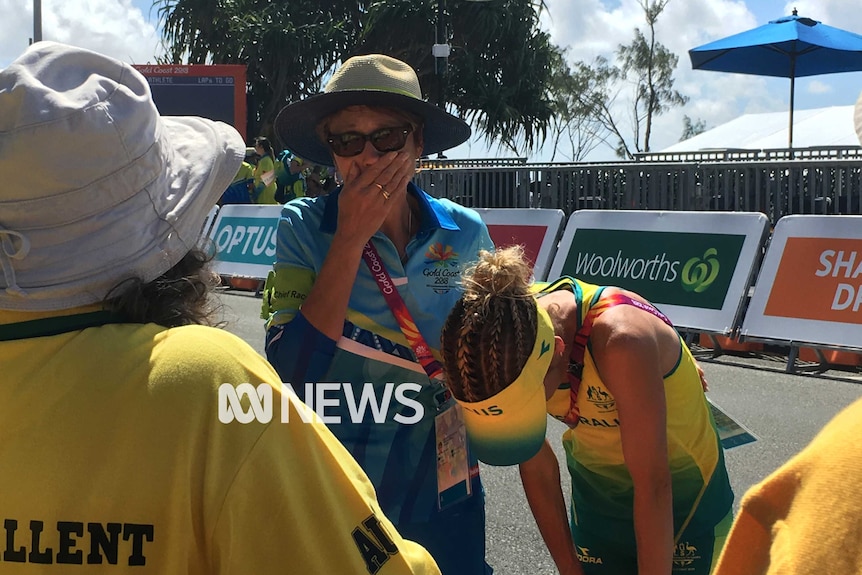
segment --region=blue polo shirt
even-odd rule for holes
[[[324,396],[330,403],[324,414],[341,418],[341,424],[327,424],[365,470],[374,485],[385,514],[397,525],[437,521],[458,512],[458,506],[439,512],[437,502],[436,451],[434,420],[436,414],[435,389],[418,363],[367,265],[361,261],[357,276],[343,278],[353,284],[342,337],[335,342],[320,333],[304,319],[299,307],[311,289],[329,250],[337,224],[339,189],[325,197],[296,199],[284,207],[278,230],[276,262],[264,296],[264,316],[268,318],[267,355],[284,382],[291,383],[306,403],[315,404],[320,383],[343,385],[340,391],[328,384]],[[459,282],[461,268],[477,259],[479,250],[493,250],[492,240],[477,213],[448,200],[434,198],[411,183],[407,191],[417,199],[421,214],[420,229],[406,247],[407,258],[403,264],[393,243],[379,231],[371,239],[420,331],[439,359],[440,330],[450,310],[461,294]],[[373,399],[378,407],[390,399],[377,418],[366,402],[362,423],[351,423],[351,408],[371,392],[366,384],[373,386]],[[481,485],[477,477],[473,478],[473,495],[461,507],[482,506]],[[315,395],[309,398],[306,389]]]

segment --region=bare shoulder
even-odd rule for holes
[[[676,361],[679,351],[679,337],[675,330],[658,317],[644,309],[631,305],[616,305],[607,309],[596,319],[591,340],[593,348],[608,361],[644,360],[648,358],[654,362],[656,358],[661,358],[660,363],[673,365]],[[608,297],[616,293],[620,293],[642,303],[654,305],[635,292],[614,287],[606,290],[602,297]]]

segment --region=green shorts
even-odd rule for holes
[[[611,541],[591,534],[587,526],[577,527],[573,525],[572,530],[578,556],[586,575],[637,575],[637,559],[633,535],[620,534],[619,540]],[[728,513],[712,531],[696,535],[683,531],[674,548],[672,573],[680,575],[708,575],[717,561],[732,524],[732,511]]]

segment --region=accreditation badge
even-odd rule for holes
[[[438,509],[443,510],[470,497],[472,493],[471,473],[468,455],[467,435],[461,406],[456,403],[447,389],[443,388],[434,396],[437,400],[437,414],[435,418],[435,429],[437,458]]]

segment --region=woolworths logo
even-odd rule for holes
[[[671,232],[643,232],[622,230],[577,229],[563,272],[591,283],[617,285],[637,292],[656,303],[713,309],[721,309],[745,239],[744,235],[681,233]]]
[[[718,276],[720,269],[720,263],[717,257],[718,251],[714,248],[709,248],[704,254],[702,258],[692,258],[685,263],[682,270],[682,280],[683,290],[699,293],[703,292],[710,287]]]

